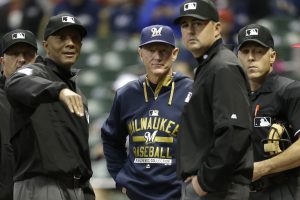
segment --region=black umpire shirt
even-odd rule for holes
[[[10,114],[10,106],[8,101],[6,97],[6,94],[4,90],[5,78],[4,76],[0,74],[0,200],[12,200],[13,198],[13,183],[12,179],[13,175],[13,152],[12,147],[10,143],[9,118]]]
[[[198,175],[198,179],[203,189],[208,192],[225,191],[227,186],[232,182],[244,184],[249,184],[251,180],[253,168],[253,155],[251,143],[251,119],[249,97],[249,87],[246,76],[235,55],[222,44],[221,38],[198,60],[199,66],[196,71],[195,80],[193,86],[191,99],[184,109],[181,122],[177,148],[177,170],[178,176],[184,179],[189,176],[194,175]]]
[[[85,117],[80,117],[70,112],[66,105],[58,99],[59,93],[63,88],[68,88],[80,94],[81,94],[75,83],[76,74],[69,71],[65,71],[49,59],[45,59],[44,63],[29,64],[16,71],[6,82],[6,90],[8,99],[12,107],[12,119],[15,125],[11,126],[12,132],[12,140],[15,156],[15,164],[16,166],[14,180],[23,180],[34,176],[43,175],[53,177],[57,179],[61,178],[65,179],[80,175],[83,181],[88,180],[92,174],[88,143],[88,116],[87,107],[85,103]]]
[[[285,139],[293,141],[299,137],[300,131],[300,82],[289,79],[285,77],[279,76],[272,72],[267,77],[264,83],[260,89],[252,93],[251,98],[252,103],[253,123],[253,132],[252,136],[254,143],[253,142],[254,150],[254,157],[255,161],[260,161],[266,159],[269,155],[264,152],[264,145],[263,145],[266,141],[270,127],[274,123],[281,123],[286,127],[288,131],[288,135],[283,135]],[[288,142],[284,142],[280,145],[287,147],[289,145]]]

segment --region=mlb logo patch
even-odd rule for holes
[[[184,11],[191,10],[196,10],[197,6],[197,3],[195,2],[192,2],[184,4]]]
[[[230,118],[233,119],[237,119],[237,115],[233,113]]]
[[[13,33],[12,35],[12,39],[14,40],[17,39],[25,39],[25,33],[21,32],[17,33]]]
[[[254,28],[252,29],[247,29],[246,32],[246,36],[257,36],[258,34],[258,28]]]
[[[74,17],[68,16],[62,16],[62,22],[65,23],[75,23],[75,21]]]
[[[149,110],[149,116],[156,117],[154,116],[159,116],[159,110]]]
[[[271,125],[271,117],[255,117],[254,120],[254,127],[270,127]]]

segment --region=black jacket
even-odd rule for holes
[[[223,45],[221,40],[217,40],[214,44],[202,57],[198,59],[199,66],[196,70],[195,79],[192,91],[192,96],[189,102],[184,109],[180,126],[181,127],[178,140],[177,153],[177,172],[178,176],[184,179],[189,176],[194,175],[198,175],[198,179],[201,186],[207,192],[225,191],[230,182],[237,182],[243,184],[249,184],[252,176],[253,164],[253,155],[250,136],[251,126],[251,122],[249,96],[249,86],[245,75],[235,55]]]
[[[290,145],[289,144],[297,140],[299,136],[300,132],[300,85],[299,81],[292,80],[288,78],[280,76],[274,73],[270,73],[267,77],[264,83],[261,88],[251,94],[253,121],[253,133],[252,135],[254,151],[254,160],[257,161],[265,160],[266,158],[271,157],[269,153],[264,152],[264,143],[267,143],[268,135],[270,128],[271,124],[278,123],[283,124],[286,128],[288,134],[283,134],[283,139],[286,139],[286,142],[280,141],[282,150]],[[261,122],[262,119],[265,123],[263,125]]]
[[[0,75],[0,200],[12,200],[13,198],[13,179],[12,181],[13,173],[13,152],[12,147],[10,143],[9,119],[10,110],[10,106],[8,101],[4,90],[5,78],[4,76]]]
[[[15,72],[6,82],[6,90],[8,99],[12,107],[12,140],[15,156],[15,164],[16,166],[14,180],[23,180],[38,175],[44,175],[59,178],[64,176],[73,178],[74,174],[81,175],[83,180],[88,180],[92,174],[88,143],[88,118],[87,107],[85,104],[85,117],[79,117],[69,111],[66,105],[58,99],[59,92],[64,88],[68,88],[79,94],[81,94],[75,83],[76,74],[69,71],[65,71],[49,59],[45,59],[44,63],[38,63],[27,65]]]

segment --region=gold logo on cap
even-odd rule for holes
[[[195,2],[192,2],[184,4],[184,11],[191,10],[196,10],[197,6],[197,3]]]
[[[75,21],[74,17],[68,16],[62,16],[62,22],[64,23],[68,22],[66,23],[75,23]]]

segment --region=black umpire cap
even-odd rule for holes
[[[250,41],[258,43],[263,46],[265,47],[274,49],[274,41],[272,36],[269,30],[265,27],[261,25],[257,24],[251,24],[244,27],[239,31],[238,36],[238,49],[237,47],[238,51],[244,43]]]
[[[175,24],[179,24],[181,19],[184,17],[193,17],[202,20],[211,20],[217,22],[219,21],[219,17],[217,9],[214,3],[210,0],[187,0],[181,5],[180,10],[180,16],[175,19],[174,22]]]
[[[10,47],[17,43],[25,43],[30,45],[36,49],[37,51],[37,44],[36,37],[31,31],[27,30],[20,29],[16,29],[7,33],[2,37],[1,44],[1,55],[3,55],[9,47]]]
[[[52,16],[49,20],[45,30],[44,36],[44,40],[46,40],[49,36],[63,28],[70,27],[72,26],[76,28],[80,31],[82,37],[86,36],[87,32],[83,25],[80,22],[77,18],[72,15],[67,13],[63,13],[55,16]]]

